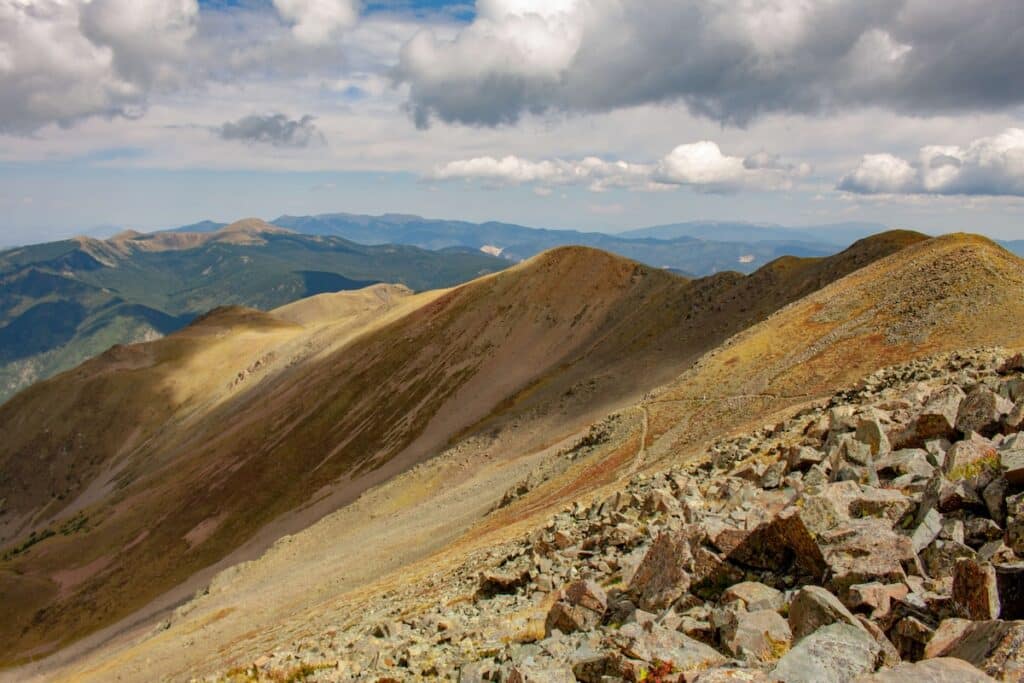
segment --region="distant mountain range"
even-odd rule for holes
[[[748,274],[780,256],[823,256],[835,253],[860,238],[885,231],[883,224],[847,223],[798,229],[740,223],[691,222],[645,228],[618,234],[535,228],[499,222],[476,223],[461,221],[427,219],[419,216],[400,214],[373,216],[343,213],[312,216],[280,216],[271,223],[305,234],[335,236],[363,244],[406,244],[434,250],[459,247],[481,250],[518,262],[555,247],[574,245],[594,247],[678,273],[693,276],[702,276],[725,271],[735,271]],[[224,224],[206,221],[176,229],[189,232],[217,230]]]
[[[843,248],[862,238],[887,230],[886,225],[863,222],[848,222],[796,228],[767,224],[756,224],[737,222],[693,221],[632,230],[620,233],[623,238],[648,238],[668,240],[686,237],[715,241],[738,242],[776,241],[787,242],[804,242],[812,244],[827,244]]]
[[[749,273],[781,255],[820,256],[833,254],[860,239],[888,230],[885,224],[866,222],[844,222],[798,227],[731,221],[692,221],[641,228],[617,233],[603,233],[558,229],[543,229],[498,222],[475,223],[464,221],[438,220],[403,214],[366,215],[341,213],[310,216],[282,216],[270,222],[302,233],[337,236],[362,244],[408,244],[432,250],[458,246],[497,252],[504,258],[519,261],[556,246],[581,245],[603,249],[652,265],[695,276],[701,276],[728,270]],[[173,230],[195,232],[218,230],[226,224],[210,221],[203,221]],[[1018,256],[1024,256],[1024,241],[996,241]]]
[[[204,225],[205,232],[149,233],[123,232],[107,240],[79,238],[0,252],[0,402],[32,383],[73,366],[115,345],[157,338],[186,326],[193,318],[218,306],[236,304],[267,310],[315,294],[361,288],[379,281],[402,284],[416,290],[446,287],[507,267],[509,262],[475,250],[453,249],[438,253],[411,246],[364,246],[336,237],[299,235],[254,219],[227,226]]]

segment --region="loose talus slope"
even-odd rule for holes
[[[728,273],[693,282],[594,250],[566,247],[451,291],[412,296],[396,291],[376,304],[333,307],[324,299],[269,315],[243,309],[218,310],[181,333],[150,344],[118,348],[26,392],[0,408],[0,432],[11,436],[0,449],[0,530],[5,556],[0,568],[0,597],[10,611],[0,630],[6,662],[49,651],[126,616],[190,576],[248,547],[250,556],[283,533],[298,530],[368,489],[470,435],[489,434],[494,458],[514,448],[540,449],[679,374],[703,353],[783,306],[871,262],[924,239],[912,233],[892,233],[866,240],[828,259],[782,259],[747,277]],[[542,424],[551,429],[526,430],[528,424]]]

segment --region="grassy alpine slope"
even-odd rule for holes
[[[194,574],[233,557],[251,556],[283,534],[298,531],[377,485],[458,444],[487,444],[488,460],[542,450],[685,371],[701,355],[783,307],[869,263],[926,238],[912,233],[887,233],[826,259],[784,259],[748,276],[730,273],[692,281],[591,249],[562,248],[458,288],[412,296],[398,287],[382,297],[363,293],[327,295],[270,313],[235,307],[218,310],[164,340],[112,350],[78,368],[32,387],[0,408],[0,430],[13,436],[0,448],[2,561],[0,593],[11,615],[0,627],[7,663],[51,651],[129,615]]]
[[[363,246],[335,237],[299,235],[250,218],[209,233],[142,234],[126,232],[107,240],[81,238],[0,252],[0,403],[31,383],[68,369],[116,344],[151,340],[180,329],[198,315],[220,305],[242,305],[265,310],[323,292],[358,289],[377,281],[400,283],[417,290],[446,287],[508,266],[506,261],[467,251],[432,252],[408,246]]]

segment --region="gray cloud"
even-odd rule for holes
[[[206,5],[201,9],[196,0],[0,0],[0,133],[29,134],[53,122],[66,127],[91,116],[140,117],[154,94],[201,87],[216,81],[235,83],[243,79],[299,79],[314,74],[336,73],[346,62],[338,32],[353,27],[358,16],[357,0],[277,0],[273,3],[254,3]]]
[[[314,123],[315,118],[309,114],[298,119],[289,119],[285,114],[275,114],[246,116],[234,122],[227,122],[217,129],[218,135],[224,140],[266,144],[278,147],[303,148],[327,143],[325,137]]]
[[[453,40],[443,40],[424,30],[403,47],[396,78],[410,87],[409,107],[418,125],[426,126],[433,117],[448,122],[492,126],[514,122],[526,112],[598,112],[637,105],[681,101],[696,113],[727,124],[743,125],[766,113],[825,113],[850,107],[875,106],[910,114],[996,110],[1024,103],[1024,40],[1024,4],[1017,0],[995,0],[936,3],[932,0],[839,0],[825,3],[785,0],[722,3],[715,0],[649,0],[627,3],[616,0],[479,0],[477,18]]]
[[[35,0],[31,2],[0,2],[0,133],[26,133],[48,123],[70,124],[81,118],[96,115],[136,116],[145,104],[147,90],[176,81],[189,42],[193,36],[199,9],[196,0],[97,0],[87,3],[80,0]]]
[[[838,190],[865,195],[882,194],[963,195],[996,196],[1024,196],[1024,130],[1012,128],[999,135],[975,140],[965,147],[953,146],[928,146],[921,149],[918,158],[912,161],[887,154],[866,155],[858,166],[838,183]]]

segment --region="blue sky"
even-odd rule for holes
[[[605,231],[704,218],[801,225],[863,220],[936,233],[960,229],[1024,240],[1024,47],[1015,38],[1024,27],[1024,8],[1015,0],[937,8],[924,0],[805,2],[786,0],[726,4],[702,0],[544,0],[485,0],[481,2],[304,0],[38,0],[30,16],[22,5],[0,7],[0,245],[42,240],[114,225],[146,230],[202,220],[337,211],[415,214]]]

